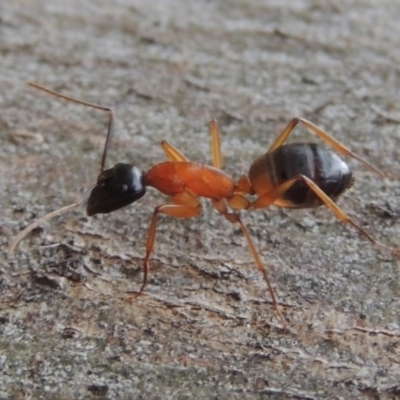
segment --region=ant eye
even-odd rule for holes
[[[119,190],[122,194],[123,193],[127,192],[128,188],[128,185],[126,184],[120,184],[119,186]]]

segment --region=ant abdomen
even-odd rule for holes
[[[259,157],[252,165],[249,172],[249,178],[252,186],[258,196],[298,175],[302,175],[312,180],[327,195],[334,201],[353,184],[353,175],[348,165],[338,154],[331,150],[314,143],[292,143],[283,145],[270,152]],[[323,203],[303,180],[299,180],[278,199],[274,204],[281,207],[292,208],[309,208],[319,206]]]

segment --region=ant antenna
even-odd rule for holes
[[[112,137],[115,115],[113,108],[102,106],[84,101],[68,96],[62,94],[42,86],[36,83],[28,81],[27,84],[32,87],[57,97],[71,102],[89,107],[94,109],[106,111],[109,113],[109,118],[107,134],[101,161],[100,169],[100,173],[104,171],[108,148]],[[30,224],[17,235],[11,243],[8,249],[8,253],[12,255],[20,242],[32,231],[41,225],[53,218],[61,215],[76,207],[77,207],[86,202],[94,186],[92,186],[80,200],[71,204],[49,213]]]
[[[115,115],[113,108],[102,106],[92,103],[87,102],[68,96],[62,94],[42,86],[36,83],[29,81],[27,84],[30,86],[59,98],[78,104],[86,106],[94,109],[106,111],[109,113],[109,120],[107,134],[103,152],[101,161],[100,172],[104,171],[107,153],[113,130]]]
[[[86,202],[94,186],[93,186],[88,190],[87,190],[83,197],[78,201],[51,212],[47,214],[35,221],[30,224],[17,235],[15,236],[13,240],[9,246],[8,251],[9,254],[13,254],[21,241],[31,232],[38,227],[43,224],[47,222],[54,217],[59,216],[81,205]]]

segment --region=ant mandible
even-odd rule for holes
[[[385,245],[377,241],[351,219],[347,215],[335,202],[344,191],[351,187],[354,179],[349,167],[334,151],[313,143],[300,143],[284,144],[299,122],[326,142],[340,154],[352,157],[383,178],[386,176],[365,160],[351,151],[320,128],[304,118],[293,118],[288,124],[265,154],[256,159],[250,168],[248,176],[242,175],[236,184],[231,177],[221,170],[222,160],[220,144],[220,134],[216,119],[212,120],[209,126],[211,135],[213,167],[190,161],[177,149],[164,140],[161,145],[169,160],[155,165],[145,172],[130,164],[118,163],[109,169],[105,169],[106,156],[113,131],[114,113],[113,109],[82,101],[59,93],[32,82],[27,82],[31,86],[64,100],[109,112],[108,130],[101,160],[100,171],[96,184],[90,188],[81,200],[54,211],[30,224],[15,237],[9,247],[9,252],[13,253],[21,240],[25,238],[32,230],[54,217],[62,214],[84,203],[89,216],[101,213],[110,213],[133,203],[145,195],[147,185],[151,186],[170,197],[170,203],[155,207],[151,220],[146,246],[146,253],[143,265],[144,277],[139,291],[129,299],[136,299],[144,290],[147,284],[149,269],[149,260],[154,247],[158,214],[164,214],[181,218],[194,218],[202,213],[201,197],[210,199],[214,208],[230,222],[239,224],[255,262],[265,280],[272,299],[272,303],[285,328],[287,324],[277,300],[267,272],[256,249],[247,227],[237,212],[229,211],[228,207],[237,210],[266,208],[273,204],[279,207],[292,208],[308,208],[326,205],[341,222],[352,225],[359,233],[376,246],[400,256],[400,250]],[[256,199],[252,202],[246,197],[254,195]]]

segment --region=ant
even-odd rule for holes
[[[400,250],[392,248],[378,242],[351,219],[347,215],[335,202],[344,192],[352,186],[354,179],[350,168],[337,153],[354,158],[384,179],[384,174],[365,160],[351,151],[313,123],[303,118],[293,118],[279,135],[267,152],[255,160],[250,167],[248,176],[242,175],[236,183],[231,177],[221,170],[222,160],[219,128],[216,120],[212,120],[209,125],[211,137],[213,166],[192,162],[177,149],[164,140],[161,145],[169,160],[155,165],[145,172],[130,164],[118,163],[111,168],[105,169],[106,157],[112,134],[115,115],[113,109],[79,100],[59,93],[32,82],[27,82],[30,86],[62,99],[109,113],[108,129],[100,166],[100,172],[96,184],[89,189],[81,200],[52,212],[30,224],[14,238],[8,252],[13,253],[21,240],[41,224],[86,202],[87,216],[115,211],[135,202],[145,195],[146,187],[153,187],[169,197],[169,203],[155,207],[151,220],[146,245],[146,253],[143,264],[144,277],[140,290],[128,299],[134,300],[142,294],[147,284],[150,265],[149,260],[154,247],[158,215],[163,214],[180,218],[192,218],[200,215],[202,211],[201,198],[210,199],[215,210],[230,222],[240,226],[256,265],[265,279],[273,305],[286,330],[287,323],[281,311],[267,272],[256,249],[247,227],[238,213],[228,209],[243,210],[267,208],[271,205],[288,208],[309,208],[326,205],[341,222],[352,225],[359,233],[376,246],[400,256]],[[299,122],[331,146],[337,152],[313,143],[298,143],[284,144]],[[249,201],[248,196],[256,196],[254,201]]]

